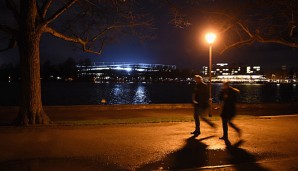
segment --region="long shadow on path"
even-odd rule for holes
[[[196,139],[194,136],[187,139],[186,138],[186,143],[184,147],[175,152],[169,154],[165,157],[159,161],[158,161],[145,165],[138,169],[139,170],[159,170],[163,169],[168,170],[173,170],[189,168],[193,168],[197,167],[204,166],[209,162],[207,162],[207,158],[206,151],[207,145],[201,142],[202,140],[207,139],[212,137],[213,136],[200,139]]]
[[[244,142],[241,141],[233,145],[228,141],[226,141],[226,149],[219,150],[207,149],[208,145],[204,144],[202,141],[213,137],[214,136],[204,137],[206,138],[197,139],[194,136],[187,139],[185,145],[180,149],[174,152],[167,155],[163,158],[161,160],[157,161],[144,165],[136,170],[170,170],[193,169],[208,166],[231,165],[237,170],[245,170],[268,171],[256,163],[256,157],[245,150],[238,147]]]
[[[257,162],[256,156],[252,154],[241,148],[239,147],[245,142],[241,140],[236,143],[232,145],[229,140],[225,140],[226,148],[227,152],[229,153],[229,157],[228,159],[229,163],[233,164],[236,170],[243,171],[267,171],[269,170],[259,165]]]

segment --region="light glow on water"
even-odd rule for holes
[[[191,95],[193,91],[193,84],[173,83],[95,83],[71,83],[51,82],[51,83],[42,83],[42,98],[44,105],[84,105],[107,104],[168,104],[191,103]],[[232,84],[232,86],[240,90],[240,94],[238,99],[239,103],[274,103],[279,102],[283,103],[298,102],[298,94],[297,87],[292,84],[281,84],[278,86],[275,84]],[[10,83],[6,82],[4,83],[0,83],[1,88],[0,91],[1,96],[6,98],[0,98],[0,105],[8,106],[11,105],[18,105],[20,85],[17,83],[12,82]],[[212,94],[213,100],[216,104],[218,101],[218,97],[222,84],[218,83],[214,83],[212,86]],[[102,101],[103,98],[106,101]]]
[[[149,104],[150,102],[151,101],[146,99],[148,99],[146,89],[142,84],[139,84],[135,93],[135,96],[133,98],[133,103],[136,104]]]

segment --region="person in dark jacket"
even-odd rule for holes
[[[236,113],[236,107],[237,97],[240,92],[239,90],[231,86],[230,86],[228,82],[224,82],[223,84],[222,91],[221,91],[219,99],[223,102],[221,116],[222,119],[223,135],[220,139],[228,140],[228,124],[234,129],[238,132],[239,136],[241,135],[241,131],[236,125],[231,122],[234,117],[235,117]]]
[[[209,108],[209,99],[208,88],[206,84],[203,81],[202,77],[199,75],[195,75],[194,80],[195,78],[196,83],[192,97],[192,101],[194,105],[194,115],[195,127],[195,131],[191,132],[192,135],[193,133],[196,137],[197,136],[201,133],[200,130],[200,121],[199,117],[208,124],[212,127],[215,127],[215,124],[210,121],[206,118],[204,117],[203,113],[205,113]]]

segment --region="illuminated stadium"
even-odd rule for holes
[[[131,81],[133,80],[142,81],[155,78],[155,77],[160,76],[160,74],[170,73],[175,70],[176,70],[176,66],[174,65],[155,64],[135,63],[130,63],[110,62],[102,62],[98,63],[93,63],[93,65],[83,66],[85,65],[77,65],[78,75],[78,77],[91,77],[97,81],[105,81],[109,80],[118,81],[128,80]]]

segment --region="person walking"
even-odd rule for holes
[[[195,131],[191,132],[191,134],[193,134],[196,136],[200,135],[200,116],[203,121],[204,121],[209,125],[214,128],[215,126],[215,124],[208,120],[204,115],[208,110],[210,106],[209,105],[209,100],[208,87],[203,81],[202,77],[200,75],[196,75],[195,74],[194,79],[196,83],[192,96],[192,100],[194,107],[194,115],[195,127]]]
[[[241,136],[241,129],[237,127],[233,122],[232,124],[232,119],[235,117],[236,113],[236,107],[237,97],[240,92],[239,90],[229,85],[229,82],[224,82],[222,87],[222,91],[220,93],[219,99],[221,100],[223,104],[222,106],[222,110],[221,114],[223,131],[223,136],[219,139],[228,140],[228,124],[234,129],[238,132],[239,136]]]

